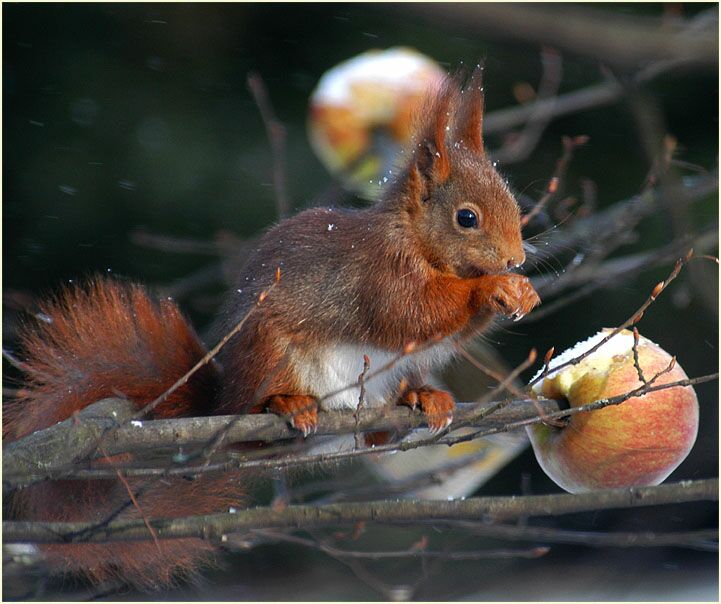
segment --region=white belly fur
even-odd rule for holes
[[[320,407],[325,410],[348,408],[356,408],[360,394],[358,379],[363,370],[363,358],[366,354],[370,360],[369,377],[397,357],[396,353],[368,346],[349,344],[339,344],[309,351],[294,368],[302,389],[312,395],[318,397]],[[392,401],[399,395],[399,383],[404,378],[409,378],[420,372],[421,376],[434,368],[438,368],[451,359],[455,350],[452,342],[445,339],[431,348],[403,357],[394,364],[392,368],[368,379],[365,384],[365,396],[364,403],[369,406],[380,406]]]

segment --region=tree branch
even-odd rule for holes
[[[512,541],[531,541],[549,543],[575,544],[596,547],[665,547],[670,546],[683,547],[705,551],[718,551],[718,529],[710,529],[664,532],[640,531],[600,532],[595,531],[569,530],[547,527],[508,525],[489,525],[462,521],[450,524],[469,533],[485,538]]]
[[[496,38],[511,38],[515,43],[548,44],[576,55],[585,56],[624,68],[635,67],[650,61],[679,59],[710,67],[718,65],[718,37],[714,27],[690,31],[688,24],[665,27],[659,18],[622,15],[598,9],[564,7],[563,18],[559,18],[558,10],[520,4],[487,3],[479,4],[411,4],[408,9],[429,19],[437,26],[451,25],[457,34],[458,29],[480,33]]]
[[[418,440],[407,440],[371,448],[344,450],[328,453],[306,453],[289,448],[267,450],[266,458],[254,459],[247,456],[230,460],[193,466],[137,467],[122,467],[126,476],[147,476],[194,475],[199,473],[221,471],[238,468],[261,470],[334,462],[372,454],[394,451],[405,451],[429,445],[451,445],[541,422],[545,422],[622,403],[630,398],[665,389],[690,386],[718,379],[718,373],[657,385],[652,381],[630,392],[569,409],[558,409],[557,403],[546,399],[514,401],[502,406],[494,402],[484,403],[495,410],[492,416],[483,416],[487,408],[482,404],[462,404],[454,420],[457,424],[471,425],[475,422],[485,426],[469,434],[456,435],[442,434]],[[3,456],[3,478],[5,490],[52,478],[67,476],[86,479],[103,479],[115,477],[115,471],[104,468],[76,469],[61,465],[51,473],[47,466],[54,462],[45,458],[39,469],[29,474],[12,474],[13,465],[24,464],[25,468],[33,464],[33,449],[24,441],[30,437],[10,444]],[[223,422],[219,428],[229,433],[244,422],[268,416],[228,416],[224,418],[191,418],[179,420],[158,420],[158,422],[182,422],[182,428],[194,422],[201,424],[218,419]],[[417,414],[393,407],[393,413],[400,413],[400,420],[406,412],[407,430],[423,424],[423,418]],[[338,420],[343,427],[343,434],[354,434],[356,427],[354,416],[340,412]],[[496,415],[502,411],[513,412],[515,408],[526,417],[501,423]],[[361,418],[360,425],[371,431],[382,431],[398,427],[388,423],[363,423]],[[259,440],[259,432],[252,430],[241,437],[250,440]],[[20,456],[11,446],[23,443]],[[331,412],[319,414],[319,425],[323,415],[334,416]],[[110,438],[119,428],[115,428],[105,435]],[[6,462],[8,453],[12,456],[10,462]],[[41,446],[42,440],[38,440],[35,446]],[[155,423],[146,421],[143,426]],[[277,429],[289,430],[285,426]],[[327,429],[326,434],[334,434]],[[274,455],[283,452],[282,456]]]
[[[79,461],[96,452],[99,435],[103,434],[103,452],[110,456],[126,452],[140,453],[167,448],[185,448],[205,445],[224,430],[224,444],[254,441],[271,442],[296,438],[299,434],[280,417],[272,414],[259,414],[239,416],[218,416],[132,422],[123,424],[124,420],[133,416],[133,405],[122,399],[106,399],[88,407],[74,419],[70,419],[6,445],[3,449],[3,480],[6,487],[25,486],[39,480],[62,477],[73,471]],[[358,410],[357,416],[341,411],[327,411],[319,414],[317,435],[338,435],[365,432],[396,430],[406,432],[426,425],[424,415],[413,412],[409,407],[392,406],[379,408],[364,407]],[[477,423],[477,427],[492,429],[517,421],[534,417],[539,412],[529,399],[515,401]],[[458,403],[453,423],[458,423],[494,407],[495,402],[481,404]],[[560,409],[555,401],[545,400],[539,402],[544,412],[551,413]]]
[[[601,247],[610,239],[615,239],[619,233],[628,233],[642,220],[658,212],[659,193],[653,189],[647,189],[641,193],[630,198],[616,203],[587,217],[579,218],[559,229],[555,229],[543,237],[544,245],[536,250],[530,260],[552,258],[557,254],[570,250],[583,250]],[[718,191],[718,173],[715,171],[686,178],[678,186],[674,186],[667,194],[674,204],[685,205],[704,198]],[[617,246],[607,248],[609,253]],[[531,242],[539,236],[528,238]]]
[[[464,520],[503,521],[525,516],[553,516],[606,509],[629,508],[698,501],[718,501],[718,478],[667,484],[652,487],[599,490],[581,494],[564,494],[500,497],[481,497],[449,501],[431,501],[403,500],[332,504],[322,506],[294,505],[281,510],[269,508],[254,508],[228,513],[170,519],[158,519],[149,521],[160,539],[172,539],[194,537],[222,542],[222,536],[232,532],[269,528],[309,528],[344,525],[365,521],[385,523],[406,523],[424,521]],[[148,539],[148,529],[142,520],[119,520],[97,528],[91,523],[63,523],[8,521],[3,522],[3,542],[64,543],[78,541],[104,542]]]

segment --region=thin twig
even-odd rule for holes
[[[633,354],[634,366],[636,369],[639,379],[643,384],[647,384],[647,381],[640,365],[638,351],[638,347],[640,335],[636,326],[633,326],[633,338],[634,340],[632,350]]]
[[[575,357],[554,367],[552,371],[557,371],[565,367],[577,364],[592,354],[611,339],[627,328],[639,322],[647,309],[678,275],[685,264],[692,258],[693,250],[690,249],[686,257],[678,260],[668,277],[656,285],[649,296],[639,308],[636,312],[619,326],[613,329],[608,335],[603,338],[596,344]],[[539,382],[541,376],[539,375],[528,384],[532,386]]]
[[[587,143],[590,137],[583,135],[573,137],[565,136],[562,137],[563,153],[557,162],[554,172],[546,187],[546,191],[539,201],[535,204],[531,211],[521,217],[521,227],[526,226],[536,215],[540,213],[549,202],[553,199],[560,189],[562,179],[563,179],[576,148]]]
[[[519,162],[527,159],[540,140],[543,133],[553,116],[553,102],[549,104],[535,104],[535,110],[530,116],[522,132],[513,136],[512,140],[491,153],[492,158],[505,164]],[[556,96],[563,76],[563,63],[560,53],[551,47],[543,46],[541,52],[542,76],[538,87],[537,100],[549,99],[553,100]]]
[[[190,254],[209,255],[216,256],[223,254],[217,243],[211,241],[177,237],[175,236],[152,233],[142,228],[136,228],[129,233],[129,239],[135,245],[146,248],[158,250],[165,252],[184,254]]]
[[[240,331],[256,308],[262,304],[278,282],[277,277],[273,284],[267,289],[261,292],[255,305],[251,307],[245,315],[235,324],[231,330],[222,337],[220,341],[189,370],[161,395],[139,410],[135,415],[133,419],[139,419],[144,417],[164,401],[173,393],[181,387],[184,386],[193,375],[204,366],[210,362],[227,343],[228,341]]]
[[[438,559],[454,561],[511,558],[537,558],[546,554],[551,549],[547,547],[537,547],[519,550],[499,549],[492,549],[469,551],[459,551],[449,552],[410,548],[405,550],[387,551],[361,551],[340,549],[329,544],[269,530],[253,530],[252,533],[256,533],[275,540],[301,545],[323,552],[334,557],[376,560],[417,558]]]
[[[508,390],[511,394],[520,398],[524,398],[528,395],[513,384],[514,380],[524,371],[534,363],[537,355],[535,348],[529,352],[529,354],[526,359],[503,379],[499,383],[496,387],[477,401],[478,404],[493,400],[498,394],[504,390]],[[456,423],[451,426],[453,430],[460,427],[482,419],[491,415],[509,404],[510,400],[502,400],[481,411],[472,417],[467,419],[464,423]],[[460,344],[456,344],[456,346],[462,356],[475,367],[490,375],[487,369],[464,348]]]
[[[514,386],[513,382],[518,376],[535,362],[537,355],[536,349],[533,348],[524,362],[516,368],[492,391],[486,396],[481,398],[479,402],[484,402],[487,400],[492,400],[501,390],[506,389],[514,395],[520,398],[529,397],[540,416],[546,418],[545,412],[536,400],[535,394],[531,389],[526,392]],[[509,404],[510,400],[500,401],[487,409],[484,409],[481,413],[466,420],[465,425],[469,425],[491,415]],[[458,346],[462,356],[472,364],[483,371],[487,371],[481,364],[464,349]],[[560,424],[550,419],[548,421],[549,425],[561,426]],[[452,426],[453,430],[460,427],[464,424],[456,424]]]
[[[521,420],[508,424],[499,430],[494,429],[482,431],[456,438],[454,444],[498,433],[541,422],[550,419],[564,418],[581,413],[585,413],[611,406],[620,404],[632,398],[658,391],[678,387],[688,387],[711,381],[717,380],[719,376],[718,372],[697,378],[680,380],[652,386],[651,382],[623,395],[598,400],[594,402],[549,413],[544,417],[539,416],[525,420]],[[669,371],[670,367],[661,372],[665,373]]]
[[[552,346],[546,353],[544,357],[544,366],[541,375],[544,379],[547,376],[550,370],[550,363],[555,352],[555,347]]]
[[[285,127],[275,116],[266,87],[260,75],[254,72],[250,72],[247,77],[247,84],[259,109],[271,147],[273,160],[273,178],[276,197],[276,205],[279,218],[284,218],[290,215],[290,205],[287,192],[285,170],[285,154],[286,140]]]
[[[123,485],[133,505],[138,511],[154,542],[159,554],[162,550],[157,535],[157,533],[151,524],[137,500],[128,482],[121,472],[120,470],[116,470],[116,475]]]
[[[354,438],[356,447],[360,448],[362,445],[359,428],[360,422],[360,411],[365,405],[365,396],[366,392],[365,387],[365,379],[370,367],[370,360],[367,354],[363,356],[364,363],[362,372],[358,375],[359,393],[359,399],[354,414],[355,423]]]

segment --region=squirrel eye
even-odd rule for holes
[[[468,228],[474,228],[478,227],[478,219],[475,213],[468,209],[461,209],[457,211],[456,219],[458,223],[461,227]]]

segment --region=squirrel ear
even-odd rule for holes
[[[414,160],[408,168],[404,186],[407,209],[415,212],[428,201],[435,185],[441,183],[448,176],[443,161],[447,159],[441,151],[437,150],[434,143],[426,140],[418,144],[414,152]],[[450,165],[446,169],[450,172]]]
[[[440,183],[445,182],[450,173],[450,164],[445,145],[438,146],[436,141],[424,140],[418,146],[415,152],[415,166],[419,173],[427,180],[432,183]]]
[[[477,65],[461,95],[461,104],[454,133],[457,140],[462,140],[467,148],[480,154],[484,154],[484,147],[482,135],[482,128],[484,104],[484,93],[482,81],[482,75],[483,69],[481,65]]]
[[[446,144],[446,139],[450,126],[451,117],[454,112],[459,94],[458,85],[455,79],[448,77],[438,90],[429,93],[427,104],[421,114],[421,126],[417,132],[417,146],[414,152],[414,163],[421,176],[425,177],[430,183],[437,184],[445,182],[450,174],[450,159]]]

